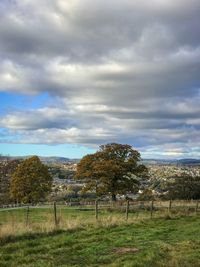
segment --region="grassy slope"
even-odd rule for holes
[[[29,234],[2,239],[0,245],[0,267],[14,267],[25,266],[29,267],[72,266],[132,266],[137,267],[141,266],[154,267],[160,266],[177,267],[196,267],[200,266],[200,219],[197,217],[184,217],[173,219],[155,219],[133,224],[126,224],[119,226],[114,226],[105,228],[101,227],[89,227],[80,229],[64,231],[60,230],[52,232],[48,234],[43,233],[37,234]],[[130,253],[122,255],[114,252],[113,249],[118,247],[136,247],[140,251],[136,253]]]

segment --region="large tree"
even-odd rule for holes
[[[41,163],[40,159],[36,156],[31,157],[25,160],[19,165],[14,173],[13,173],[11,181],[11,187],[10,191],[12,199],[19,202],[28,203],[35,203],[44,200],[46,196],[51,190],[52,182],[52,178],[48,171],[48,167]]]
[[[125,194],[129,192],[137,192],[139,184],[139,177],[147,177],[147,169],[144,165],[140,164],[140,153],[129,145],[118,144],[116,143],[112,143],[110,144],[102,145],[96,153],[88,155],[82,158],[77,167],[76,179],[82,179],[85,183],[85,190],[95,190],[97,195],[106,194],[111,194],[112,200],[116,200],[116,194]]]

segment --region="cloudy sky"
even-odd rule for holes
[[[112,0],[108,1],[102,0],[1,0],[0,5],[0,153],[14,155],[33,154],[78,157],[96,150],[99,144],[111,142],[129,143],[139,150],[144,158],[167,158],[200,157],[200,151],[200,0]]]

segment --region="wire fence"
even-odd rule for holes
[[[52,203],[41,203],[37,205],[27,204],[4,205],[0,209],[0,227],[5,221],[9,221],[9,218],[16,221],[24,222],[26,226],[33,222],[37,222],[37,220],[42,223],[48,217],[52,220],[57,228],[62,220],[73,219],[79,217],[84,220],[91,218],[98,220],[107,216],[118,215],[126,221],[130,218],[138,218],[139,216],[145,218],[157,218],[165,216],[187,216],[194,215],[198,216],[200,212],[199,204],[199,200],[192,200],[188,201],[184,200],[154,201],[105,201],[98,200],[86,202],[87,201],[59,203],[54,202]]]

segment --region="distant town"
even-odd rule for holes
[[[192,177],[200,176],[200,160],[194,159],[170,160],[166,160],[146,159],[141,161],[147,166],[148,170],[149,176],[148,180],[144,180],[141,184],[141,188],[137,194],[128,194],[132,198],[138,198],[146,189],[151,190],[151,193],[155,196],[159,196],[165,193],[165,184],[171,177],[176,176],[180,176],[183,174]],[[64,199],[73,199],[79,196],[83,197],[82,188],[83,190],[84,185],[83,181],[75,179],[74,178],[77,169],[77,165],[80,160],[78,159],[72,159],[61,157],[40,157],[41,162],[47,166],[48,166],[48,170],[53,179],[52,190],[50,200],[56,200],[61,201]],[[6,166],[9,162],[19,160],[17,161],[22,161],[30,156],[22,157],[18,157],[0,156],[0,166]],[[6,175],[7,179],[5,183],[9,182],[9,170]],[[88,193],[85,197],[91,197],[92,193]],[[119,197],[123,198],[123,195]]]

